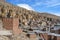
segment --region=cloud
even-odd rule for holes
[[[31,6],[39,6],[43,3],[41,2],[36,2],[36,3]]]
[[[36,1],[34,5],[35,6],[39,6],[50,7],[54,7],[60,5],[60,0],[46,0],[44,1]]]
[[[47,5],[47,7],[54,7],[60,5],[60,3],[55,3],[57,4]]]
[[[47,0],[45,3],[46,6],[49,7],[54,7],[60,5],[60,0],[49,0],[51,1]]]
[[[17,4],[17,6],[24,8],[28,10],[34,10],[32,7],[27,4]]]

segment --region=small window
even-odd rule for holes
[[[2,14],[4,11],[3,7],[1,10]]]
[[[10,13],[9,14],[8,12],[7,17],[10,18]]]
[[[34,30],[30,28],[29,31],[33,31]]]
[[[30,38],[30,34],[25,35]]]
[[[52,21],[52,18],[50,18],[50,21]]]
[[[49,18],[47,18],[47,21],[49,21]]]

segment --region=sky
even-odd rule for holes
[[[47,12],[55,15],[60,16],[60,0],[5,0],[8,2],[14,5],[15,5],[25,8],[29,10],[33,10],[39,12]]]

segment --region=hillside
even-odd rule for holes
[[[60,17],[58,16],[47,13],[41,13],[30,10],[25,9],[21,7],[16,6],[8,3],[4,1],[1,2],[0,0],[0,18],[5,18],[3,17],[12,18],[19,18],[19,23],[20,21],[19,25],[24,27],[25,26],[37,26],[35,27],[39,26],[37,27],[42,26],[47,26],[47,24],[53,26],[55,24],[59,23],[60,21]]]
[[[38,12],[30,10],[25,9],[21,7],[19,7],[17,6],[4,1],[5,0],[0,0],[0,40],[43,40],[47,38],[44,37],[47,36],[45,37],[50,37],[51,40],[51,37],[57,38],[56,37],[57,34],[53,35],[53,33],[50,34],[51,28],[52,28],[55,26],[53,25],[60,24],[60,17],[55,15],[43,12],[43,13]],[[60,31],[60,30],[58,31],[59,33]],[[9,34],[10,32],[10,36]],[[54,32],[54,31],[53,30],[53,32]],[[56,32],[57,32],[57,31],[56,30]],[[1,35],[1,33],[2,33],[2,34]],[[7,34],[8,34],[8,35],[7,36]],[[53,36],[50,36],[51,35]],[[58,34],[58,36],[59,36],[59,35]],[[48,38],[47,39],[49,40]],[[59,40],[60,40],[60,39],[59,38]]]

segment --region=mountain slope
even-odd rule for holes
[[[3,1],[2,3],[0,0],[0,18],[4,18],[5,17],[10,18],[8,17],[13,18],[19,18],[19,25],[24,27],[24,26],[28,27],[29,26],[35,26],[33,27],[37,26],[35,27],[39,26],[37,27],[44,26],[50,25],[48,26],[52,25],[51,26],[55,24],[60,22],[60,17],[58,16],[46,13],[41,13],[30,10],[25,9],[21,7],[16,6]]]

